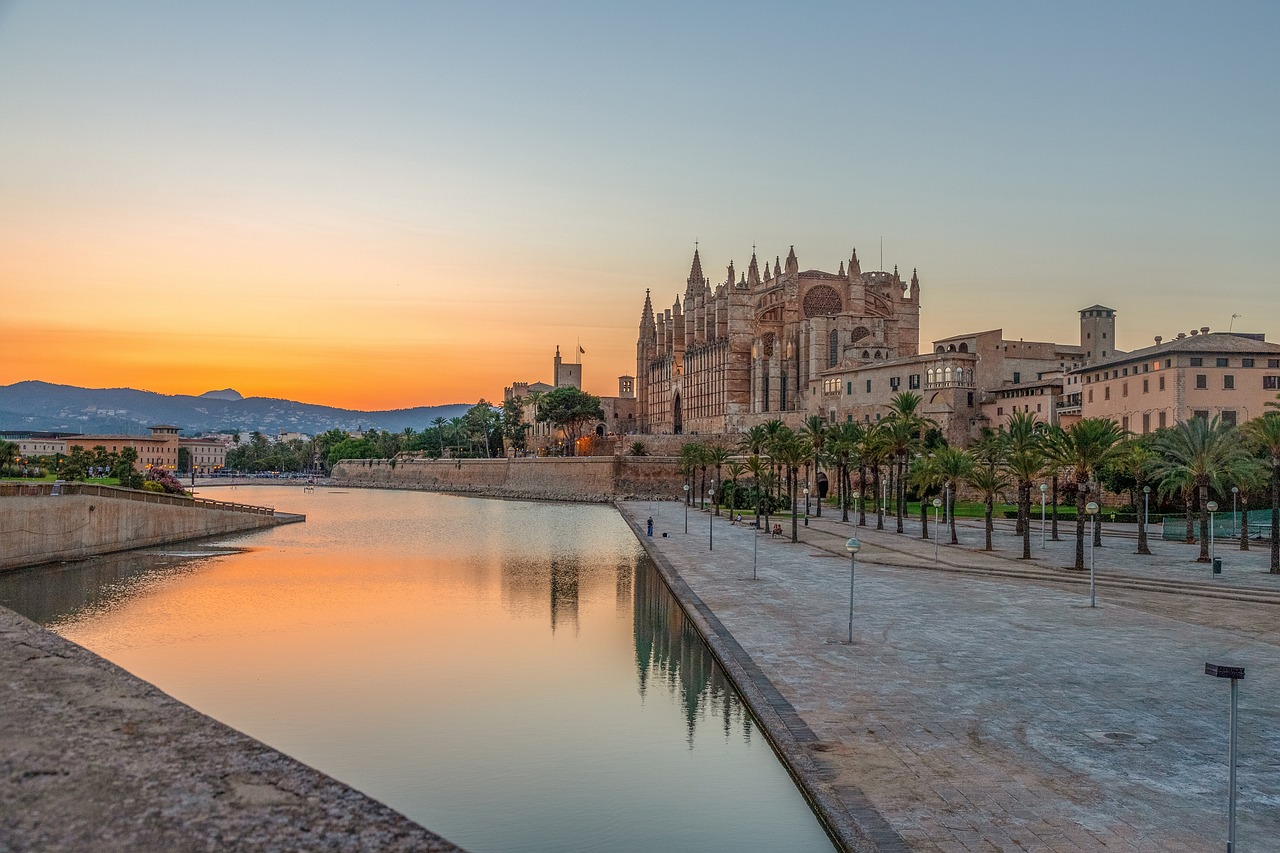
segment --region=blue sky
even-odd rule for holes
[[[611,392],[617,374],[634,371],[634,332],[646,286],[663,305],[682,292],[695,239],[714,278],[731,259],[742,269],[754,244],[770,259],[794,244],[802,266],[833,270],[856,246],[865,268],[897,265],[922,277],[923,340],[1001,325],[1012,338],[1075,340],[1077,309],[1100,301],[1119,310],[1119,343],[1132,349],[1191,327],[1238,328],[1280,335],[1279,149],[1280,3],[693,4],[81,3],[53,1],[0,4],[0,233],[0,274],[21,310],[0,325],[3,334],[77,333],[126,320],[160,330],[176,317],[204,316],[220,301],[237,332],[185,329],[183,348],[203,353],[147,380],[155,390],[200,393],[202,384],[337,403],[405,405],[497,396],[512,379],[548,380],[550,350],[583,340],[588,390]],[[87,358],[78,382],[75,362],[12,361],[0,382],[39,378],[83,384],[125,384],[155,358],[142,353],[109,365]],[[236,347],[284,364],[276,373],[248,370]],[[309,371],[313,378],[288,392],[283,374]],[[407,374],[387,368],[405,361],[433,367]]]

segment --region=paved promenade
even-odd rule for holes
[[[180,853],[200,851],[309,851],[394,851],[443,853],[460,849],[384,805],[188,707],[114,665],[5,608],[0,608],[0,831],[0,853],[27,851],[118,851],[132,853]]]
[[[1245,666],[1240,689],[1238,851],[1280,851],[1280,577],[1266,574],[1267,550],[1237,551],[1238,543],[1218,543],[1225,574],[1214,578],[1190,545],[1152,540],[1153,557],[1137,557],[1135,539],[1108,535],[1096,553],[1098,607],[1089,608],[1088,574],[1065,570],[1074,560],[1074,526],[1061,528],[1064,541],[1040,547],[1038,518],[1033,527],[1033,561],[1024,561],[1010,522],[1000,525],[993,554],[983,553],[981,523],[962,523],[957,546],[922,541],[918,520],[909,520],[903,535],[852,526],[825,518],[801,529],[801,543],[776,539],[715,519],[713,552],[708,550],[708,513],[690,511],[686,536],[682,503],[626,502],[619,505],[656,557],[674,569],[732,639],[757,702],[777,688],[770,714],[793,711],[800,761],[794,763],[837,819],[860,825],[876,846],[853,840],[851,848],[924,851],[1202,851],[1225,849],[1229,681],[1204,675],[1205,662]],[[853,645],[848,644],[850,563],[843,541],[853,534],[861,538],[854,592]],[[752,580],[753,538],[758,549],[758,580]],[[649,515],[656,521],[652,540],[642,536]]]

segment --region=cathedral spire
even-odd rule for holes
[[[736,281],[735,269],[733,261],[731,260],[728,266],[727,275],[727,282],[731,287]]]
[[[788,275],[794,275],[799,273],[798,260],[794,251],[794,246],[791,246],[786,264],[786,271]]]
[[[850,278],[862,275],[861,274],[860,264],[855,247],[852,251],[848,272]]]
[[[753,247],[753,252],[750,261],[746,280],[749,287],[755,287],[760,284],[760,280],[756,253]]]
[[[781,276],[781,271],[780,256],[775,256],[775,262],[773,272],[773,277],[777,278]]]
[[[700,259],[699,250],[695,244],[695,251],[692,262],[688,285],[690,289],[695,285],[701,285],[705,282]]]
[[[642,312],[641,325],[642,329],[651,329],[654,325],[654,316],[649,289],[646,289],[646,296]]]
[[[839,266],[838,272],[838,276],[842,278],[845,277],[845,272],[844,263],[841,259]]]

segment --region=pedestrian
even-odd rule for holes
[[[651,515],[647,520],[647,533],[648,537],[652,537],[653,533],[653,519]]]

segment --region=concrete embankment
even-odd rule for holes
[[[305,520],[305,516],[277,511],[273,508],[85,484],[0,484],[0,571],[47,562],[80,559],[101,554],[197,538],[256,529]]]
[[[667,457],[603,457],[438,460],[398,458],[394,460],[346,460],[336,465],[331,475],[336,485],[402,489],[414,489],[505,497],[594,502],[606,502],[617,499],[671,499],[681,495],[683,482],[676,459]]]
[[[45,630],[8,609],[0,608],[0,668],[5,686],[0,692],[0,851],[276,851],[453,851],[459,849],[380,803],[196,711],[84,649]]]

